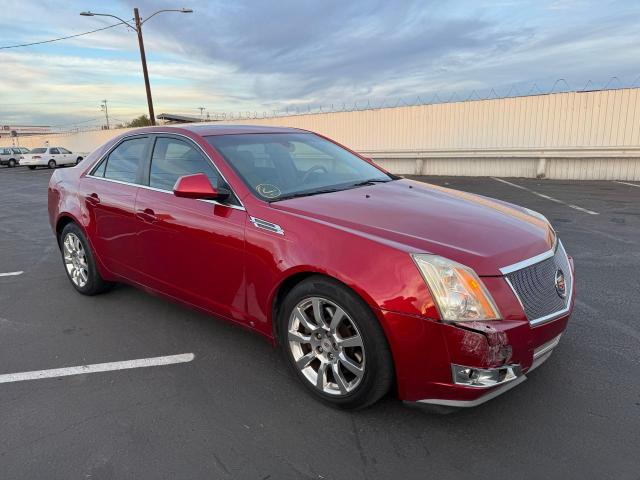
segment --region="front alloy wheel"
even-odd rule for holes
[[[318,297],[311,297],[300,302],[296,305],[289,319],[288,334],[288,345],[297,367],[307,380],[318,390],[328,395],[345,395],[357,388],[365,374],[365,351],[363,341],[357,326],[341,307],[326,298]]]
[[[387,340],[378,319],[368,304],[352,290],[339,281],[322,275],[311,275],[297,284],[285,295],[277,309],[277,333],[289,365],[308,391],[315,397],[331,406],[347,409],[364,408],[376,402],[388,392],[393,382],[394,375],[392,358]]]

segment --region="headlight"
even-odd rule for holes
[[[439,256],[427,254],[414,254],[412,256],[431,292],[438,308],[442,320],[455,322],[485,320],[496,320],[502,318],[491,296],[482,282],[473,270],[463,265]]]

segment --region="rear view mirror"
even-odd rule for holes
[[[225,189],[217,189],[212,186],[208,177],[202,173],[199,173],[185,176],[179,178],[176,183],[173,190],[175,196],[185,198],[199,199],[222,200],[229,196],[230,192]]]

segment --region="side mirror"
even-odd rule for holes
[[[173,189],[174,195],[178,197],[198,199],[223,200],[231,194],[227,189],[217,189],[212,186],[208,177],[203,172],[191,175],[183,176],[178,179]]]

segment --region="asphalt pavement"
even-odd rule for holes
[[[24,272],[0,277],[0,375],[191,353],[195,359],[180,364],[0,383],[0,479],[352,479],[501,479],[579,478],[584,479],[640,479],[640,201],[640,182],[621,183],[455,177],[419,177],[425,181],[518,203],[545,214],[557,230],[577,269],[577,304],[568,328],[553,356],[518,387],[480,407],[442,415],[407,407],[392,395],[370,409],[354,413],[334,410],[316,402],[289,372],[279,352],[257,335],[124,284],[102,296],[84,297],[75,292],[67,280],[47,218],[47,185],[51,171],[0,168],[0,273]]]

